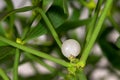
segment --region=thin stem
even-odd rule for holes
[[[43,18],[46,23],[46,24],[48,27],[51,33],[59,46],[61,48],[62,43],[61,42],[58,36],[58,35],[50,21],[45,14],[42,9],[38,9],[39,11],[39,12]]]
[[[13,74],[13,80],[18,80],[18,68],[20,57],[20,53],[18,48],[16,48],[15,61],[14,59],[15,63],[14,61]]]
[[[84,67],[86,63],[86,61],[91,50],[94,44],[96,39],[99,34],[100,31],[102,27],[102,25],[106,17],[108,11],[111,5],[113,0],[107,0],[106,5],[104,7],[103,13],[101,13],[100,17],[97,24],[96,25],[95,29],[92,35],[90,40],[89,41],[87,46],[86,49],[84,49],[83,53],[80,59],[79,66],[80,64],[83,68]]]
[[[0,41],[1,41],[15,47],[27,52],[40,57],[50,60],[63,66],[67,67],[71,66],[71,64],[65,61],[54,57],[49,55],[46,53],[35,50],[31,48],[29,48],[27,47],[16,43],[1,36],[0,37]]]
[[[3,69],[0,68],[0,74],[3,79],[4,80],[10,80],[6,73],[5,73]]]
[[[89,22],[89,24],[87,26],[87,31],[85,40],[83,44],[84,44],[83,48],[81,52],[85,51],[83,50],[86,49],[87,46],[89,41],[90,40],[94,30],[95,26],[96,23],[99,15],[101,5],[102,5],[103,0],[98,0],[98,1],[95,11],[94,16],[92,18],[91,22]]]
[[[100,9],[101,4],[102,5],[103,0],[98,0],[97,6],[95,10],[95,13],[92,20],[88,25],[88,30],[86,38],[86,45],[88,43],[90,39],[92,34],[95,27],[95,25],[97,21],[97,19],[99,15]]]

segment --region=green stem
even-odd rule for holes
[[[97,6],[95,10],[95,13],[92,20],[88,25],[88,30],[86,38],[86,45],[88,43],[90,39],[92,34],[95,27],[95,25],[97,21],[98,16],[100,11],[100,7],[102,4],[103,0],[98,0]]]
[[[88,26],[87,24],[87,29],[86,38],[84,39],[86,39],[83,44],[84,45],[81,52],[84,51],[84,48],[85,50],[87,46],[89,41],[90,40],[94,30],[95,26],[96,23],[99,15],[101,5],[102,5],[103,0],[99,0],[96,7],[94,15],[92,18],[91,22],[89,22]]]
[[[100,16],[100,17],[97,24],[96,25],[95,30],[94,30],[90,40],[89,41],[87,46],[86,49],[85,48],[80,59],[79,65],[82,67],[84,67],[86,63],[86,61],[91,50],[94,44],[96,39],[99,34],[100,31],[102,27],[102,25],[106,17],[108,11],[111,5],[113,0],[107,0],[106,5],[105,4],[104,9]]]
[[[27,47],[16,43],[1,36],[0,37],[0,41],[1,41],[15,47],[27,52],[40,57],[47,59],[59,64],[64,66],[67,67],[71,66],[71,64],[65,61],[54,57],[49,55],[46,53],[35,50],[31,48],[29,48]]]
[[[6,73],[5,73],[3,69],[0,68],[0,74],[3,79],[4,80],[10,80]]]
[[[15,63],[14,61],[13,74],[13,80],[18,80],[18,68],[20,57],[20,53],[18,48],[16,48],[15,61],[14,59]]]
[[[55,30],[53,26],[45,14],[42,9],[38,9],[39,11],[39,12],[43,18],[46,23],[46,24],[48,27],[51,33],[59,46],[61,48],[62,43],[61,42],[56,31]]]
[[[78,79],[79,80],[87,80],[87,78],[84,72],[84,70],[80,69],[77,71],[76,77],[77,75]]]

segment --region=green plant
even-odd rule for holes
[[[103,53],[110,62],[112,66],[118,69],[120,69],[120,65],[118,65],[120,56],[119,54],[120,52],[119,48],[120,44],[119,45],[120,41],[119,38],[116,42],[116,46],[115,44],[111,44],[110,42],[106,40],[107,35],[113,30],[115,29],[116,31],[120,32],[120,28],[113,18],[114,12],[120,12],[119,8],[120,7],[115,4],[119,1],[115,0],[98,0],[96,4],[94,0],[85,1],[87,0],[31,0],[32,5],[16,9],[14,9],[14,5],[12,1],[10,0],[5,0],[6,6],[0,12],[0,64],[3,69],[2,69],[0,69],[0,74],[1,78],[0,79],[9,80],[9,79],[4,70],[3,71],[4,68],[7,73],[9,70],[13,69],[12,73],[13,75],[13,80],[22,80],[26,79],[18,74],[18,69],[19,65],[26,63],[24,62],[29,62],[33,65],[33,61],[39,63],[49,70],[52,74],[44,75],[37,73],[33,78],[27,78],[26,80],[51,80],[56,79],[57,75],[61,76],[65,80],[88,80],[90,74],[85,74],[84,71],[86,65],[89,64],[95,65],[100,59],[102,57],[93,55],[94,56],[88,55],[90,54],[93,47],[96,42],[99,43]],[[80,56],[70,57],[69,60],[64,57],[61,51],[62,43],[61,38],[65,37],[64,36],[68,39],[72,38],[76,40],[80,43],[81,47],[81,51],[79,55]],[[78,39],[77,35],[74,31],[72,34],[72,35],[67,32],[72,31],[76,30],[75,29],[83,25],[85,26],[86,32],[85,39]],[[36,39],[42,35],[46,35],[48,40],[43,42],[45,43],[40,42],[38,42],[42,44],[30,44],[29,41]],[[61,66],[59,68],[55,69],[49,65],[44,62],[44,59],[46,59],[56,63]],[[88,18],[84,19],[79,19],[79,17],[82,13],[84,8],[87,8],[89,12],[87,13],[89,14]],[[24,17],[16,14],[16,13],[25,12],[30,10],[33,14],[29,17]],[[53,57],[51,54],[54,50],[59,57],[60,58]],[[108,27],[108,25],[105,20],[108,19],[112,25],[112,27]],[[18,20],[20,24],[20,30],[15,23],[16,20]],[[22,61],[20,61],[20,58],[23,54],[24,57]],[[69,13],[69,8],[71,8],[73,13]],[[73,3],[78,3],[80,7],[78,7]],[[115,56],[115,60],[110,59],[113,56]],[[64,66],[67,72],[68,73],[64,73]],[[2,24],[5,23],[7,27],[6,29],[4,25]],[[43,76],[48,76],[48,79],[45,77]],[[35,26],[34,25],[33,27],[34,23],[36,23]],[[4,65],[5,63],[5,67],[2,67]],[[21,30],[21,33],[18,31]],[[102,8],[103,5],[103,10]],[[13,64],[11,63],[14,62]]]

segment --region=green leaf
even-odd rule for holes
[[[93,54],[89,56],[87,62],[87,64],[90,64],[95,65],[101,58],[101,56],[93,55]]]
[[[42,0],[32,0],[31,3],[32,1],[32,5],[37,6],[40,2]]]
[[[72,11],[70,16],[70,20],[79,20],[81,14],[84,8],[83,6],[79,6],[80,7],[76,6],[76,3],[78,3],[78,6],[79,4],[78,0],[71,0],[70,2],[70,6]]]
[[[13,66],[14,56],[15,48],[14,48],[10,46],[1,46],[0,49],[0,64],[1,68],[4,68],[6,70],[11,69]]]
[[[119,63],[120,59],[120,50],[118,50],[114,44],[104,41],[101,41],[100,44],[101,48],[104,53],[104,54],[112,65],[114,67],[118,69],[120,69],[120,61]]]
[[[68,7],[67,0],[63,0],[63,7],[64,13],[68,15],[69,11],[68,13]]]
[[[115,44],[116,44],[117,47],[120,48],[120,37],[118,37],[118,38]]]
[[[13,47],[5,46],[0,46],[0,60],[1,60],[9,55],[13,52],[14,48]]]
[[[7,5],[8,10],[10,10],[14,8],[13,4],[11,0],[6,0],[4,1],[8,4]]]
[[[1,25],[0,23],[0,34],[1,36],[5,36],[5,31]]]
[[[6,46],[9,45],[5,43],[1,41],[0,41],[0,46]]]
[[[7,22],[9,25],[9,30],[11,34],[14,30],[13,30],[15,18],[15,15],[13,14],[11,15],[10,15],[7,21]],[[10,0],[5,0],[7,5],[7,10],[5,11],[9,11],[14,10],[14,6],[12,1]],[[12,33],[12,35],[13,35],[13,34]]]
[[[55,0],[43,0],[42,7],[43,11],[45,11],[46,12],[52,5],[54,1]]]
[[[66,13],[65,15],[62,9],[60,7],[56,6],[52,6],[48,11],[47,13],[48,17],[51,21],[51,22],[55,28],[58,28],[61,24],[65,22],[67,18],[67,17]]]
[[[58,33],[59,32],[66,32],[71,29],[74,29],[80,26],[87,25],[90,21],[92,19],[84,19],[86,20],[81,20],[67,21],[65,22],[56,29]]]
[[[39,15],[34,15],[36,16],[32,16],[27,22],[23,20],[22,23],[23,24],[24,24],[22,27],[23,30],[22,33],[21,39],[23,40],[29,35],[27,35],[30,31],[33,23],[34,23],[35,20],[38,20],[37,24],[36,22],[37,25],[40,19],[41,19]],[[24,23],[25,22],[27,23]]]
[[[0,21],[5,19],[7,17],[15,13],[21,12],[25,12],[36,8],[35,6],[26,6],[28,7],[18,8],[20,9],[15,9],[11,11],[7,12],[4,12],[0,14]]]
[[[120,59],[120,51],[116,46],[115,44],[111,43],[106,40],[107,35],[114,29],[110,27],[105,30],[104,31],[100,37],[99,42],[99,44],[104,54],[108,60],[112,65],[113,67],[119,69],[120,71],[120,63],[119,65],[120,61],[119,63]]]
[[[42,35],[47,33],[47,30],[42,23],[40,23],[35,27],[33,27],[27,35],[24,41],[26,42],[27,41]]]
[[[72,14],[70,18],[70,20],[79,20],[80,15],[80,11],[82,10],[76,9],[74,7]]]
[[[54,5],[60,7],[62,10],[63,8],[64,13],[67,14],[68,14],[68,9],[67,4],[67,0],[54,0]]]

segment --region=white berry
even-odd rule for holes
[[[68,58],[73,57],[75,57],[79,55],[81,49],[80,45],[77,41],[73,39],[69,39],[69,40],[64,41],[61,48],[63,55]]]

